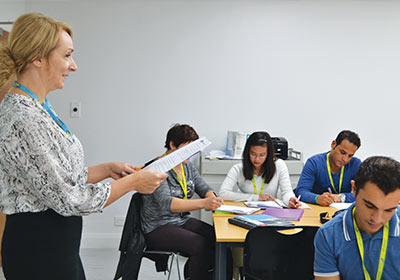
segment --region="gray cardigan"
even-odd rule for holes
[[[184,213],[174,213],[170,211],[171,204],[173,197],[184,198],[184,193],[174,171],[170,170],[168,173],[168,178],[164,181],[161,184],[152,194],[143,195],[143,202],[141,211],[142,227],[145,234],[146,234],[163,225],[170,224],[182,225],[190,218]],[[188,162],[187,164],[184,164],[184,169],[187,185],[187,198],[190,199],[196,193],[203,199],[206,193],[212,189],[199,174],[197,170],[192,163]]]

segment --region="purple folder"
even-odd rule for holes
[[[299,221],[301,218],[304,212],[304,209],[290,209],[272,208],[268,208],[261,214],[264,214],[272,216],[279,218],[288,220],[293,221]]]

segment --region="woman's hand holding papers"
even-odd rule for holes
[[[141,170],[143,171],[133,173],[126,177],[132,177],[133,180],[134,178],[135,190],[137,191],[144,194],[149,194],[154,192],[154,191],[168,176],[167,174],[152,170]]]
[[[140,193],[147,194],[153,193],[154,191],[168,176],[166,173],[162,173],[157,171],[149,170],[143,170],[139,172],[134,172],[119,179],[118,179],[111,183],[111,192],[107,201],[104,207],[109,205],[120,197],[129,192],[134,190]]]
[[[132,165],[128,163],[116,162],[111,162],[108,167],[109,167],[110,177],[116,180],[121,178],[132,173],[136,172],[137,167]]]

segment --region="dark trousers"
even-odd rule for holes
[[[178,252],[189,258],[185,265],[185,279],[190,277],[190,280],[201,280],[212,279],[213,271],[209,271],[214,268],[215,262],[215,233],[214,229],[211,225],[191,217],[184,225],[180,226],[169,224],[160,227],[145,235],[146,241],[149,248],[156,250],[165,250]]]

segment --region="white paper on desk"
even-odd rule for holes
[[[245,202],[244,202],[246,206],[251,207],[255,207],[266,208],[264,207],[273,208],[281,208],[283,207],[274,201],[247,201]]]
[[[215,211],[219,211],[230,212],[238,214],[251,214],[260,210],[262,209],[258,208],[254,208],[237,206],[225,205],[221,205],[220,207],[215,210]]]
[[[301,205],[301,206],[297,208],[304,209],[310,209],[312,208],[305,203],[300,201]],[[283,206],[288,207],[288,205],[286,205],[283,201],[279,199],[275,199],[276,202],[280,205],[285,205]]]
[[[305,203],[300,201],[301,205],[299,208],[302,209],[311,209],[311,207]]]
[[[353,203],[341,203],[335,202],[331,204],[328,206],[341,210],[346,209]]]
[[[249,207],[257,207],[266,208],[264,207],[273,208],[280,208],[287,207],[289,206],[285,205],[283,201],[279,199],[275,199],[275,201],[248,201],[244,203]],[[301,205],[299,208],[304,209],[310,209],[311,207],[306,204],[300,201]]]
[[[195,141],[179,149],[156,161],[144,168],[150,170],[155,170],[161,172],[166,172],[170,170],[184,161],[188,159],[212,143],[205,137],[201,137]]]

